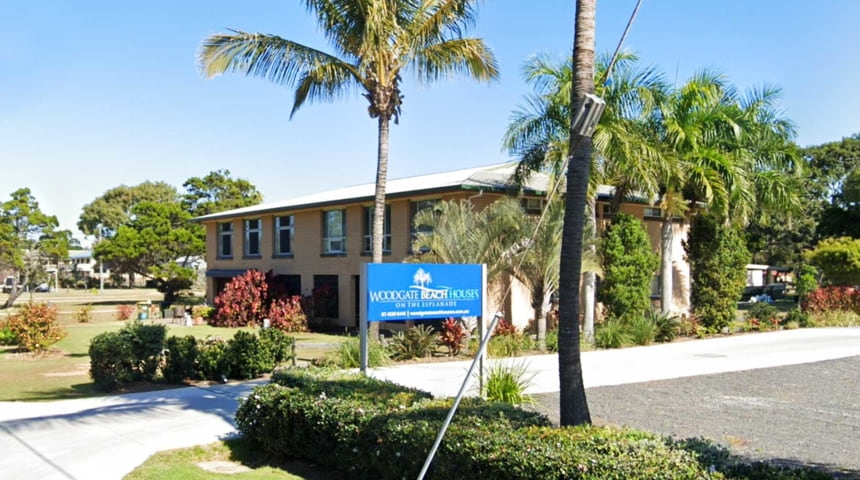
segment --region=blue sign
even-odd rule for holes
[[[367,321],[414,320],[434,318],[474,316],[483,316],[483,266],[474,264],[395,264],[367,264]]]

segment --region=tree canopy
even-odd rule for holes
[[[43,260],[46,256],[57,257],[67,257],[70,233],[66,231],[57,231],[59,223],[56,216],[45,214],[40,208],[39,203],[28,188],[20,188],[12,193],[9,200],[0,203],[0,268],[10,269],[19,275],[24,275],[26,283],[32,283],[43,270],[44,264]],[[9,296],[5,304],[7,308],[12,305],[19,292],[16,287]]]
[[[168,303],[172,302],[180,290],[190,287],[195,277],[192,264],[205,253],[205,233],[203,227],[191,221],[195,216],[258,204],[263,197],[248,180],[231,178],[229,170],[216,170],[202,177],[191,177],[183,185],[186,191],[181,194],[174,187],[162,182],[145,182],[131,187],[123,185],[111,189],[84,207],[79,223],[81,230],[98,237],[93,251],[96,257],[111,265],[113,270],[130,276],[141,275],[154,281]]]

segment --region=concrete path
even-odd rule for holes
[[[583,379],[586,388],[755,369],[814,362],[860,355],[860,328],[824,328],[820,329],[803,329],[733,336],[704,340],[686,341],[642,347],[582,352]],[[455,396],[471,362],[459,361],[418,364],[370,369],[371,376],[427,391],[436,396]],[[511,359],[499,360],[504,363],[525,365],[530,375],[534,375],[528,393],[558,392],[558,355],[537,355]]]
[[[157,451],[209,443],[234,432],[233,416],[239,398],[247,394],[257,383],[185,388],[142,393],[52,402],[0,402],[0,479],[119,479]],[[584,352],[583,357],[585,387],[592,387],[804,363],[860,355],[860,328],[806,329],[606,351]],[[469,362],[441,362],[372,369],[371,375],[429,391],[436,395],[455,395]],[[533,393],[558,391],[557,355],[543,355],[512,360],[523,362],[535,373]]]
[[[121,395],[51,402],[0,402],[0,478],[11,480],[72,479],[119,479],[158,451],[210,443],[235,432],[233,420],[238,398],[247,395],[258,382],[250,382],[245,384],[219,385],[203,388],[194,387]]]

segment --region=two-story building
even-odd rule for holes
[[[370,261],[374,184],[370,183],[328,191],[302,197],[211,214],[197,218],[206,228],[207,298],[210,303],[231,278],[249,269],[274,272],[278,282],[291,294],[307,295],[316,288],[327,287],[336,298],[325,316],[333,320],[333,325],[353,327],[358,325],[360,272],[362,263]],[[415,234],[412,220],[417,212],[443,200],[470,200],[480,209],[510,192],[509,180],[516,164],[507,163],[434,174],[390,180],[387,186],[384,232],[384,262],[401,262],[411,254],[412,239]],[[502,307],[515,322],[521,325],[528,321],[531,311],[526,293],[521,292],[506,299],[491,299],[491,304]],[[659,212],[645,204],[625,203],[620,208],[644,220],[656,249],[659,245]],[[525,210],[539,212],[547,186],[547,177],[535,174],[521,194]],[[679,281],[688,278],[686,264],[678,259]],[[602,189],[601,202],[608,204],[608,190]],[[600,210],[605,219],[612,215],[608,210]]]

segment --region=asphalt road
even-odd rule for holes
[[[732,452],[744,457],[790,464],[816,466],[846,478],[860,478],[860,356],[805,364],[594,388],[587,389],[587,398],[594,423],[627,426],[681,438],[705,437],[729,447]],[[535,395],[536,408],[558,423],[558,392]]]

